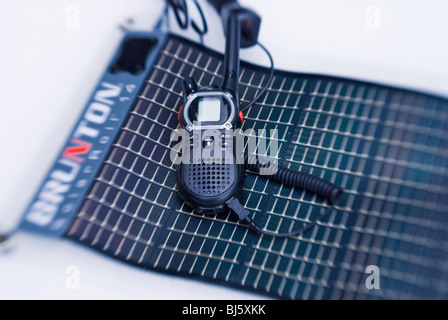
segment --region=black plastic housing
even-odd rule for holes
[[[201,164],[180,164],[177,168],[177,182],[179,195],[188,205],[198,212],[210,215],[215,215],[225,211],[227,202],[236,197],[241,195],[245,177],[245,171],[244,164],[222,164],[202,162]],[[236,161],[235,156],[232,161]]]
[[[226,210],[228,200],[241,197],[245,178],[244,154],[238,153],[236,149],[236,138],[232,130],[222,129],[214,129],[218,138],[214,138],[211,146],[206,146],[206,130],[196,130],[189,132],[189,163],[180,163],[177,167],[176,176],[179,196],[197,212],[212,215],[218,214]],[[197,85],[193,79],[186,79],[184,83],[185,97],[184,105],[186,109],[182,110],[179,118],[181,127],[186,129],[187,123],[185,117],[189,114],[187,108],[195,104],[193,100],[189,101],[194,93],[205,92],[213,94],[213,90],[202,90],[196,91]],[[226,122],[230,123],[233,129],[241,129],[242,123],[238,113],[238,103],[232,98],[232,107],[236,109],[233,117],[228,118]],[[208,153],[211,158],[202,158],[203,150],[208,147],[211,149]],[[217,96],[222,92],[216,91]],[[213,123],[206,123],[203,125],[210,125]]]

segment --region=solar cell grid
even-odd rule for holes
[[[447,228],[448,190],[448,102],[434,97],[353,81],[281,72],[277,72],[268,92],[259,103],[246,112],[244,129],[277,129],[279,150],[277,156],[281,165],[314,174],[344,187],[347,199],[328,217],[304,235],[287,239],[274,239],[253,234],[229,214],[212,217],[195,215],[176,194],[175,167],[170,160],[170,134],[178,125],[177,115],[182,101],[182,80],[190,75],[202,85],[220,84],[221,80],[222,57],[187,41],[171,35],[153,68],[113,147],[69,231],[67,236],[108,254],[146,268],[160,270],[248,288],[283,298],[300,299],[341,298],[389,298],[448,297],[448,232]],[[282,186],[263,177],[248,174],[244,188],[244,205],[251,211],[256,222],[271,231],[289,231],[310,221],[326,208],[327,204],[312,194]],[[241,75],[241,97],[243,105],[251,101],[261,88],[269,72],[244,63]],[[381,271],[381,290],[367,290],[365,268],[370,265],[378,265]]]

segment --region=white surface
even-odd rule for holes
[[[0,256],[0,299],[134,299],[180,300],[189,299],[233,299],[238,300],[265,299],[265,297],[255,295],[229,288],[160,273],[150,272],[115,260],[68,240],[56,240],[45,237],[22,233],[16,236],[13,240],[15,244],[13,249]]]
[[[52,162],[77,118],[115,50],[122,35],[116,25],[130,16],[136,21],[135,27],[150,30],[160,15],[163,5],[162,0],[59,0],[21,0],[2,3],[0,13],[0,38],[2,42],[0,53],[0,142],[2,147],[0,165],[0,232],[13,228]],[[243,4],[254,7],[263,18],[260,40],[270,49],[275,59],[277,68],[302,72],[326,74],[366,80],[426,91],[448,96],[448,42],[446,41],[448,1],[328,0],[301,1],[281,0],[240,0]],[[0,256],[0,298],[189,298],[224,299],[259,298],[257,296],[215,286],[145,271],[125,265],[65,240],[56,240],[21,234],[15,250]],[[212,10],[206,10],[212,32],[204,38],[207,44],[219,50],[224,48],[220,22]],[[66,268],[71,265],[79,266],[81,274],[81,291],[65,289]],[[261,63],[267,60],[258,50],[252,49],[242,54],[243,58]],[[79,12],[79,26],[75,17]]]

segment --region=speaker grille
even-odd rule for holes
[[[220,194],[228,189],[232,183],[231,178],[231,168],[229,164],[217,164],[213,162],[210,165],[203,161],[202,164],[192,164],[188,167],[186,177],[189,188],[195,193],[202,196],[213,196]]]

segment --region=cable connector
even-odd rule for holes
[[[227,204],[228,208],[234,213],[238,216],[239,220],[244,222],[250,225],[253,224],[253,220],[249,217],[250,213],[240,202],[238,198],[234,198],[227,202]]]
[[[227,202],[227,205],[231,212],[232,212],[238,216],[239,220],[247,224],[249,229],[258,234],[260,234],[261,233],[259,228],[255,225],[254,221],[250,218],[250,212],[241,204],[239,199],[238,198],[234,198]]]

